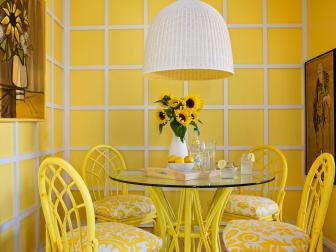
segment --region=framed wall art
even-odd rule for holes
[[[336,53],[336,49],[334,49],[310,60],[305,63],[305,75],[306,107],[306,174],[317,156],[324,152],[328,152],[335,156],[335,91]]]
[[[9,120],[40,120],[44,119],[45,109],[45,0],[0,0],[0,121]]]

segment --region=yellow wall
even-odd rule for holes
[[[317,56],[332,49],[336,48],[336,36],[335,29],[336,19],[335,15],[336,5],[336,1],[332,0],[326,0],[322,1],[316,0],[308,0],[308,41],[309,59]],[[329,207],[324,228],[325,236],[331,240],[334,244],[334,248],[336,249],[336,205],[335,206],[336,198],[336,190],[334,190],[332,196]]]
[[[232,42],[236,74],[227,81],[188,82],[146,81],[141,74],[143,60],[144,38],[148,26],[157,12],[174,0],[129,0],[119,1],[97,0],[92,11],[92,0],[70,0],[70,105],[69,140],[71,161],[78,169],[82,164],[84,153],[90,146],[104,142],[117,146],[124,154],[129,168],[141,168],[145,166],[166,166],[167,149],[170,143],[170,129],[166,128],[163,135],[159,135],[155,115],[154,102],[162,91],[169,91],[181,96],[190,92],[203,96],[206,106],[200,117],[205,125],[201,127],[202,137],[215,139],[219,148],[217,158],[226,158],[237,161],[241,151],[255,145],[266,143],[279,146],[288,158],[289,167],[288,190],[285,207],[285,219],[295,221],[298,205],[300,191],[304,177],[303,159],[304,139],[302,62],[303,64],[303,29],[302,0],[206,0],[227,18]]]
[[[63,58],[62,54],[63,50],[63,0],[50,0],[47,2],[46,31],[46,47],[47,51],[46,72],[46,99],[47,105],[46,120],[40,123],[34,122],[0,123],[0,207],[0,251],[20,251],[24,252],[37,251],[42,245],[44,234],[43,216],[40,207],[37,188],[37,174],[39,162],[44,156],[53,154],[61,155],[63,151],[63,96],[62,92],[63,80]]]

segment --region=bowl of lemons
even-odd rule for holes
[[[168,167],[171,169],[183,171],[192,171],[192,170],[194,167],[194,161],[192,157],[190,156],[181,157],[173,155],[170,155],[168,158]]]

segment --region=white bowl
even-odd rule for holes
[[[168,167],[171,169],[183,171],[192,171],[192,168],[193,170],[195,164],[193,163],[168,163]]]

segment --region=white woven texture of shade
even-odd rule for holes
[[[188,80],[221,79],[233,74],[232,50],[228,31],[226,23],[222,16],[211,6],[198,0],[179,0],[163,9],[159,13],[155,18],[150,27],[146,42],[144,66],[143,73],[149,78],[155,79]]]

